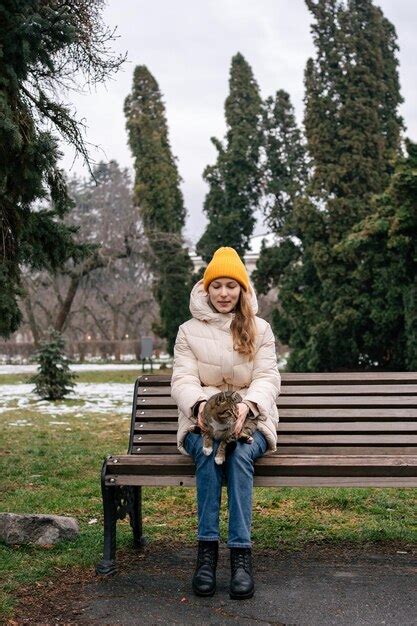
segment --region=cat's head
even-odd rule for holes
[[[213,408],[216,414],[217,421],[221,422],[225,422],[231,419],[234,419],[234,410],[237,403],[241,401],[241,397],[237,392],[229,391],[222,391],[217,394],[210,399],[213,401]]]

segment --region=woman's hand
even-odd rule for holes
[[[241,402],[236,405],[238,410],[238,418],[237,418],[234,430],[234,434],[237,438],[240,436],[243,425],[249,412],[249,408],[247,404]]]
[[[201,401],[198,407],[197,424],[201,429],[204,429],[204,425],[203,416],[204,408],[206,404],[206,401]]]

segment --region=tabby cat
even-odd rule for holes
[[[203,410],[203,427],[202,431],[203,439],[203,453],[208,456],[213,452],[212,439],[221,440],[214,459],[217,465],[223,464],[226,456],[226,446],[229,444],[236,445],[236,437],[233,432],[238,415],[237,404],[243,400],[237,391],[222,391],[209,398]],[[252,435],[256,429],[258,420],[246,418],[239,439],[249,443],[253,441]],[[193,428],[194,432],[201,432],[198,426]]]

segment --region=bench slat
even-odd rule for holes
[[[385,488],[389,487],[404,488],[416,487],[416,477],[369,477],[317,476],[254,476],[254,487],[349,487],[368,488],[372,487]],[[107,476],[104,483],[109,486],[126,485],[135,486],[176,486],[195,487],[195,476],[135,476],[128,475],[124,476]]]
[[[384,395],[408,395],[417,394],[417,384],[406,384],[402,385],[390,384],[383,385],[379,384],[368,385],[364,384],[346,385],[335,385],[282,385],[280,397],[284,396],[315,395],[329,395],[333,396],[344,395],[375,395],[379,394]],[[170,396],[170,386],[161,386],[155,387],[151,385],[138,387],[138,396],[156,396],[154,397]]]
[[[384,372],[380,371],[364,372],[326,372],[304,373],[295,373],[285,372],[281,373],[282,383],[303,384],[304,382],[310,384],[314,383],[321,384],[326,383],[333,384],[336,382],[339,384],[349,384],[353,382],[356,384],[368,384],[372,382],[379,383],[393,383],[400,384],[417,383],[417,372]]]
[[[417,372],[385,372],[379,371],[361,372],[331,372],[309,373],[290,373],[285,372],[281,373],[282,383],[301,383],[305,382],[310,383],[316,382],[320,385],[328,381],[331,385],[335,382],[342,384],[351,382],[368,384],[372,381],[379,383],[385,382],[402,384],[412,382],[417,382]],[[156,386],[166,385],[170,385],[171,379],[171,375],[159,375],[146,375],[138,377],[140,384],[152,384]]]
[[[277,432],[295,432],[299,431],[314,432],[320,431],[370,432],[415,432],[417,435],[417,422],[365,422],[299,422],[286,422],[280,421],[278,425]]]
[[[417,434],[417,422],[331,422],[286,422],[281,419],[277,428],[277,433],[288,432],[310,432],[314,433],[319,431],[326,432],[396,432],[413,432]],[[154,432],[176,433],[178,426],[178,422],[142,421],[135,421],[135,434]]]
[[[412,455],[417,454],[417,446],[398,446],[394,445],[390,446],[376,446],[330,445],[326,446],[320,445],[312,446],[314,445],[279,445],[277,451],[273,454],[299,454],[314,455],[318,454],[369,455],[389,455],[393,454],[398,455]],[[132,448],[132,454],[138,454],[142,456],[149,454],[180,454],[176,446],[172,444],[147,445],[149,444],[141,445],[135,444]]]
[[[284,466],[368,466],[372,467],[409,466],[417,468],[417,454],[415,455],[403,455],[400,459],[394,455],[380,455],[376,457],[371,457],[364,455],[347,456],[343,455],[283,455],[279,456],[269,455],[260,458],[255,461],[255,467]],[[180,468],[189,467],[195,468],[191,457],[180,454],[176,457],[160,455],[154,455],[142,458],[129,455],[113,455],[107,459],[109,472],[121,473],[123,469],[153,467],[162,464],[168,468],[176,467]]]
[[[318,409],[309,407],[303,409],[279,407],[279,412],[280,420],[292,421],[296,421],[297,418],[327,421],[339,419],[370,419],[374,418],[380,420],[415,420],[417,423],[417,408],[337,408],[339,407]],[[167,421],[177,420],[178,416],[178,409],[159,409],[144,407],[136,412],[136,420],[142,420],[144,419],[157,420],[162,422]]]
[[[282,385],[280,397],[282,395],[325,395],[329,396],[350,395],[377,395],[377,394],[398,396],[396,395],[415,395],[417,392],[417,384],[405,384],[401,385],[395,384],[376,384],[370,385],[364,384],[344,385],[334,384],[332,385]]]
[[[383,444],[396,445],[417,445],[417,435],[376,434],[368,435],[341,434],[337,435],[315,434],[295,434],[291,435],[280,435],[278,441],[278,445],[298,444],[311,445],[309,444],[332,445],[354,444],[359,445],[379,445]],[[150,444],[173,443],[177,440],[174,434],[159,433],[149,434],[144,433],[143,435],[134,435],[134,443],[139,445]]]
[[[287,420],[299,418],[306,419],[355,419],[371,419],[371,418],[392,420],[397,419],[408,419],[417,421],[417,408],[360,408],[323,408],[319,409],[311,408],[305,408],[301,409],[293,408],[286,408],[280,407],[279,410],[280,419],[285,419]]]
[[[152,419],[158,419],[162,421],[173,419],[178,419],[178,408],[173,408],[159,409],[139,406],[135,414],[137,419],[142,419],[142,417],[149,417]]]
[[[360,406],[367,407],[378,406],[389,407],[409,407],[413,408],[417,407],[417,395],[393,396],[348,396],[344,395],[335,397],[333,396],[284,396],[280,396],[277,404],[278,408],[283,407],[327,407],[331,406],[348,407]],[[139,397],[137,401],[137,406],[138,410],[149,407],[158,408],[177,408],[171,396],[163,396],[157,397]]]

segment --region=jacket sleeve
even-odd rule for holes
[[[269,323],[268,324],[260,345],[255,355],[251,383],[243,399],[255,411],[255,417],[261,414],[265,416],[272,414],[281,388],[281,377],[278,369],[275,345],[275,338],[273,332]]]
[[[171,395],[180,410],[188,417],[193,417],[193,409],[196,403],[201,400],[208,400],[208,396],[204,391],[199,378],[197,360],[188,343],[184,331],[180,325],[174,347],[174,352],[173,371],[171,381]]]

